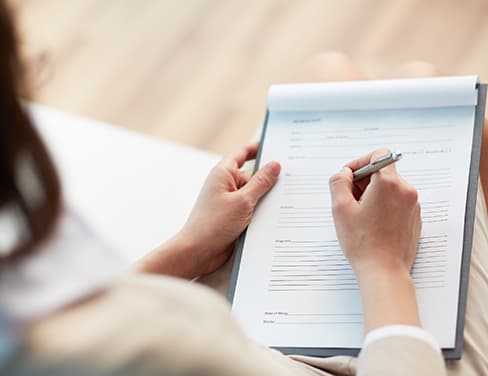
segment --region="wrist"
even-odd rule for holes
[[[394,268],[390,269],[382,268],[370,268],[363,270],[361,275],[356,274],[360,289],[376,289],[379,291],[385,291],[385,292],[401,288],[401,289],[406,291],[410,290],[415,292],[415,287],[413,279],[407,269],[402,267],[403,268]]]
[[[199,275],[198,264],[198,260],[193,255],[196,246],[191,237],[188,237],[181,233],[180,232],[143,258],[138,264],[136,269],[140,272],[149,273],[161,274],[188,279],[192,279]]]
[[[198,257],[197,245],[192,236],[180,231],[174,237],[169,240],[167,250],[168,248],[168,256],[173,260],[172,275],[188,279],[192,279],[200,275],[201,273],[200,267],[201,263]]]
[[[395,258],[387,259],[384,258],[380,260],[376,259],[363,260],[352,264],[352,266],[359,284],[364,283],[368,283],[372,280],[379,278],[385,279],[389,278],[394,279],[400,278],[406,282],[412,280],[409,267],[401,260]]]

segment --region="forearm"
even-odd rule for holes
[[[365,333],[380,327],[390,325],[402,325],[421,326],[417,306],[415,288],[413,281],[409,273],[406,269],[397,269],[371,268],[358,273],[358,282],[360,287],[363,305],[364,315],[364,325]]]
[[[198,264],[196,259],[192,256],[192,252],[194,245],[185,237],[178,234],[140,260],[136,265],[135,270],[141,273],[161,274],[188,279],[193,279],[199,275]]]

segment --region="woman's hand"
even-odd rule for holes
[[[281,168],[278,162],[271,162],[264,166],[252,176],[250,171],[243,172],[240,169],[245,162],[256,158],[259,143],[254,143],[228,156],[213,168],[205,183],[189,218],[181,231],[181,235],[195,242],[195,250],[193,254],[200,267],[200,275],[211,273],[221,266],[230,256],[234,247],[234,242],[250,222],[258,201],[273,187],[278,178]]]
[[[236,240],[249,223],[259,200],[273,187],[278,178],[281,168],[278,162],[271,162],[265,165],[253,175],[248,171],[239,170],[246,161],[255,159],[258,148],[258,143],[254,143],[224,158],[212,170],[205,183],[189,218],[182,229],[175,237],[148,256],[140,263],[139,270],[145,272],[151,272],[174,275],[182,277],[190,278],[211,273],[225,263],[231,255]]]
[[[419,325],[414,286],[410,274],[416,253],[421,228],[420,209],[416,190],[402,179],[397,173],[394,163],[373,174],[370,178],[357,183],[353,183],[353,171],[369,163],[388,152],[384,150],[378,150],[348,164],[337,174],[330,178],[330,187],[333,213],[338,239],[345,254],[354,269],[360,288],[364,306],[366,331],[388,324],[404,324]]]
[[[330,182],[330,189],[332,197],[333,213],[337,234],[343,250],[356,272],[360,274],[371,269],[402,269],[409,272],[414,262],[421,227],[420,214],[420,207],[416,190],[401,178],[397,172],[394,163],[373,174],[370,178],[353,184],[353,172],[388,152],[380,149],[346,165],[341,172],[331,177]]]

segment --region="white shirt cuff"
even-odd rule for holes
[[[430,333],[423,329],[419,327],[412,326],[406,325],[389,325],[382,327],[378,328],[368,333],[364,340],[363,344],[363,348],[365,348],[372,343],[384,338],[396,336],[401,337],[408,337],[417,339],[422,341],[430,345],[435,351],[440,353],[441,351],[440,347],[437,341]]]

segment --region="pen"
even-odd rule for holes
[[[353,173],[353,181],[355,182],[360,180],[370,175],[384,167],[396,162],[402,158],[402,153],[399,151],[395,152],[392,152],[380,157],[373,161],[369,164],[360,168]]]

